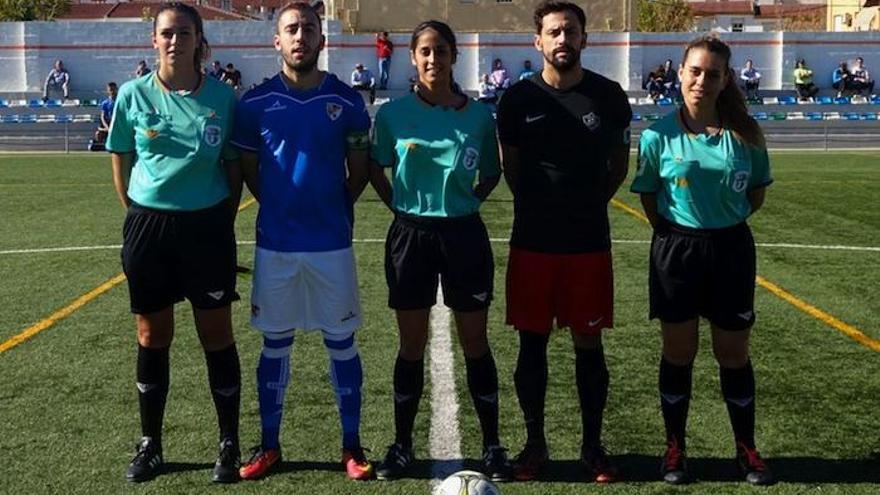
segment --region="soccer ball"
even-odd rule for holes
[[[478,472],[468,470],[464,470],[455,473],[446,478],[439,486],[435,492],[435,495],[500,495],[501,491],[490,479],[483,474]]]

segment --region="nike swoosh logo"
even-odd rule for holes
[[[599,324],[604,318],[605,317],[601,317],[595,320],[591,320],[588,322],[588,326],[593,327]]]
[[[539,120],[544,118],[547,114],[540,114],[542,115],[532,116],[526,116],[526,120],[525,118],[526,123],[531,123]]]
[[[753,313],[752,311],[746,311],[748,312],[740,313],[736,316],[738,316],[744,320],[748,320],[752,317]]]

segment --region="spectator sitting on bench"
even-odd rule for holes
[[[666,87],[664,84],[664,79],[665,71],[662,65],[656,68],[655,70],[650,72],[643,83],[643,87],[647,92],[649,97],[656,102],[658,100],[666,96]]]
[[[680,83],[678,79],[677,69],[673,66],[673,62],[671,59],[667,59],[663,66],[663,85],[665,89],[665,96],[669,98],[676,98],[680,93]]]
[[[747,100],[757,100],[759,97],[758,89],[760,84],[761,74],[754,68],[753,59],[747,59],[745,65],[740,74],[740,78],[743,84]]]
[[[852,76],[848,68],[846,61],[841,61],[838,67],[832,72],[832,86],[837,92],[837,97],[840,98],[849,90],[854,89],[853,86]]]
[[[870,97],[873,93],[874,87],[874,80],[871,79],[868,71],[864,65],[864,61],[862,57],[856,57],[855,66],[851,69],[852,81],[852,88],[858,93],[865,91],[866,96]]]
[[[477,96],[478,101],[491,105],[496,104],[498,99],[497,90],[491,79],[490,74],[483,74],[479,85],[478,98]]]
[[[369,103],[374,105],[376,92],[375,85],[375,80],[371,71],[365,68],[363,64],[357,63],[351,75],[351,86],[357,90],[368,93],[369,97]]]
[[[48,101],[50,90],[59,91],[61,92],[65,100],[69,98],[69,90],[70,76],[61,59],[55,61],[54,66],[50,71],[44,85],[43,100],[44,102]]]
[[[796,90],[799,98],[804,99],[813,97],[818,93],[819,89],[812,81],[813,71],[806,66],[805,59],[801,58],[796,61],[796,65],[793,73]]]

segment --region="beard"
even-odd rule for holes
[[[283,55],[284,64],[298,74],[306,74],[316,69],[320,52],[316,50],[312,56],[298,61],[293,58],[293,54],[287,53]]]
[[[558,71],[563,73],[571,71],[580,66],[580,50],[577,50],[571,47],[567,47],[555,50],[549,56],[544,52],[544,60]],[[564,60],[560,60],[555,57],[556,54],[562,52],[569,54],[568,58]]]

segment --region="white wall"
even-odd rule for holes
[[[108,80],[123,82],[131,77],[138,60],[153,62],[154,54],[149,37],[151,25],[146,23],[84,22],[24,23],[0,23],[0,93],[39,93],[46,75],[57,57],[63,59],[71,74],[74,97],[96,97]],[[721,33],[722,38],[730,43],[734,52],[732,64],[738,70],[746,58],[752,58],[763,77],[764,89],[792,89],[791,72],[797,58],[804,57],[815,72],[815,80],[820,87],[830,86],[830,73],[840,60],[863,56],[869,69],[880,75],[880,32],[830,33],[766,33]],[[678,64],[684,46],[697,33],[591,33],[581,61],[585,66],[617,81],[627,90],[639,90],[642,76],[669,57]],[[212,59],[233,63],[242,71],[245,87],[276,73],[280,65],[280,58],[271,43],[274,27],[272,21],[206,22],[206,35],[213,48]],[[525,59],[531,60],[535,68],[541,67],[541,55],[533,48],[533,33],[458,33],[460,55],[455,68],[455,78],[465,89],[476,90],[480,74],[489,72],[493,58],[502,58],[513,78],[518,74]],[[373,35],[354,35],[342,33],[337,22],[331,21],[326,30],[328,43],[318,65],[333,72],[346,82],[356,63],[363,63],[377,74]],[[404,89],[414,70],[410,63],[408,49],[409,35],[393,34],[396,49],[391,68],[391,89]]]

